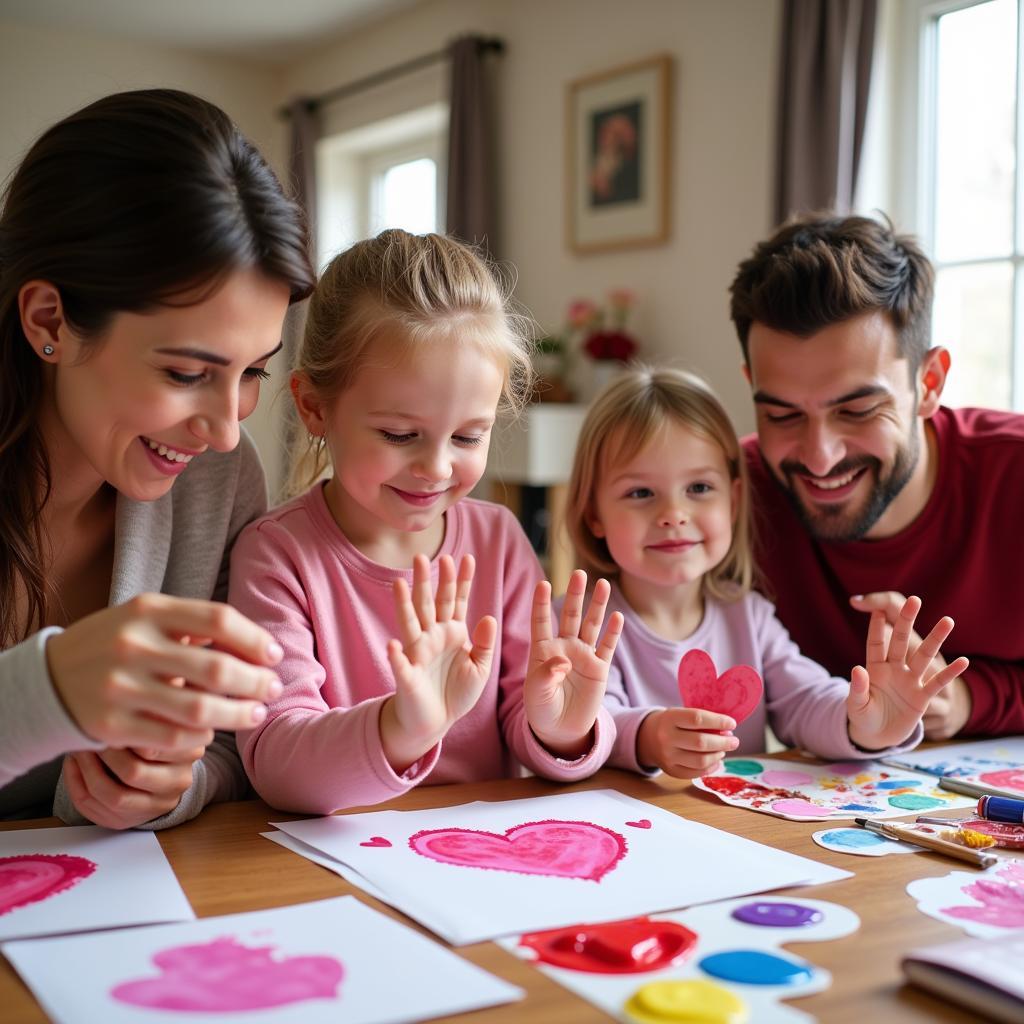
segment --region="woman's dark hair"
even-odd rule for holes
[[[8,183],[0,217],[0,642],[5,647],[45,622],[48,551],[39,516],[52,487],[49,462],[37,419],[43,392],[43,365],[24,337],[18,307],[18,292],[28,280],[45,280],[58,288],[67,320],[84,339],[99,337],[117,312],[137,312],[174,301],[181,294],[198,288],[200,302],[236,270],[254,269],[289,286],[292,302],[307,296],[315,284],[304,219],[258,151],[217,106],[181,91],[159,89],[121,93],[102,98],[51,127],[35,142]],[[27,593],[27,617],[19,630],[14,598],[19,586]]]

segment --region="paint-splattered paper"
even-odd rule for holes
[[[634,1024],[643,1018],[644,1002],[673,1004],[676,1015],[663,1014],[659,1020],[740,1020],[801,1024],[815,1019],[779,1001],[826,990],[831,984],[830,973],[782,948],[784,944],[824,941],[851,935],[859,928],[859,918],[852,910],[829,902],[780,896],[736,899],[633,920],[599,925],[580,925],[558,932],[501,939],[498,944],[534,964],[548,976],[617,1019]],[[699,1015],[697,1009],[723,1008],[737,999],[749,1016]],[[748,981],[734,981],[722,975],[746,976]],[[691,1011],[689,1017],[682,1012],[684,1005]],[[751,971],[760,979],[751,983]]]
[[[504,802],[483,802],[424,811],[386,811],[273,824],[283,831],[339,863],[335,870],[357,885],[367,879],[376,894],[456,945],[523,931],[562,926],[583,919],[606,920],[800,884],[832,881],[850,874],[694,822],[611,791],[591,791]]]
[[[0,831],[0,940],[193,919],[193,912],[153,832],[114,832],[95,826]]]
[[[975,799],[940,789],[934,776],[894,768],[877,761],[832,762],[819,764],[766,758],[728,758],[718,773],[694,780],[694,786],[711,793],[731,805],[793,820],[818,821],[858,817],[887,818],[976,806]]]
[[[378,1024],[421,1020],[493,1006],[522,999],[523,991],[496,978],[412,930],[371,909],[350,896],[276,909],[200,920],[191,923],[5,944],[1,949],[57,1024],[131,1024],[179,1021],[191,1024],[224,1024],[225,1020],[278,1024]]]
[[[955,871],[945,876],[919,879],[908,884],[907,891],[917,902],[920,910],[930,916],[962,928],[975,937],[990,938],[1017,929],[1024,929],[1024,859],[1004,859],[997,865],[982,871]]]
[[[885,764],[940,776],[963,778],[971,777],[981,773],[1024,767],[1024,735],[956,744],[949,744],[922,750],[911,751],[883,760]]]

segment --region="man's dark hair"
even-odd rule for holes
[[[913,374],[930,346],[930,324],[934,271],[929,261],[912,237],[896,235],[891,224],[863,217],[817,213],[796,218],[783,225],[771,238],[757,245],[751,257],[742,262],[730,287],[730,314],[736,328],[745,360],[749,359],[748,342],[751,326],[755,321],[773,329],[806,338],[828,326],[874,311],[885,312],[898,332],[899,354],[908,360]]]

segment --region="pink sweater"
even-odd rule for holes
[[[498,639],[491,675],[475,707],[452,727],[445,739],[399,777],[384,757],[379,730],[380,709],[395,687],[386,652],[386,641],[397,634],[391,584],[402,576],[411,584],[412,571],[387,568],[367,559],[344,537],[326,505],[321,484],[258,520],[243,532],[232,553],[229,602],[273,634],[286,652],[277,672],[285,688],[260,727],[237,736],[245,768],[257,792],[272,806],[300,813],[328,813],[340,808],[375,804],[403,793],[420,782],[435,784],[483,780],[513,775],[519,771],[513,757],[535,773],[567,782],[587,777],[603,765],[615,740],[615,727],[607,710],[600,711],[593,748],[576,762],[558,759],[539,744],[528,725],[521,690],[528,658],[531,600],[541,571],[527,538],[511,513],[503,507],[465,498],[446,513],[446,533],[440,551],[458,562],[466,552],[476,556],[477,566],[466,619],[471,631],[484,614],[497,617]]]

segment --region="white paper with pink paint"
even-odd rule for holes
[[[610,920],[792,886],[827,882],[849,877],[850,873],[747,840],[610,791],[602,790],[502,802],[484,802],[420,811],[385,811],[272,824],[357,873],[338,870],[356,884],[364,877],[384,899],[455,945],[466,944],[509,934],[558,927],[584,920]]]
[[[792,820],[818,821],[869,817],[875,819],[899,817],[915,813],[931,814],[942,811],[976,806],[977,799],[941,789],[935,776],[894,767],[875,760],[817,763],[755,757],[727,758],[718,772],[694,780],[694,786],[715,796],[730,805]]]
[[[348,896],[276,909],[199,920],[191,923],[4,944],[0,948],[57,1024],[136,1024],[140,1021],[186,1021],[190,1024],[222,1024],[227,1020],[291,1024],[377,1024],[419,1021],[521,1000],[524,991],[493,976],[419,934]]]
[[[907,893],[917,901],[919,910],[946,923],[962,928],[972,936],[990,938],[1007,934],[1016,929],[1024,929],[1024,859],[1004,857],[999,864],[982,871],[955,871],[943,876],[918,879],[908,884]]]
[[[192,919],[195,915],[153,832],[115,832],[95,826],[13,830],[0,833],[0,940]]]

